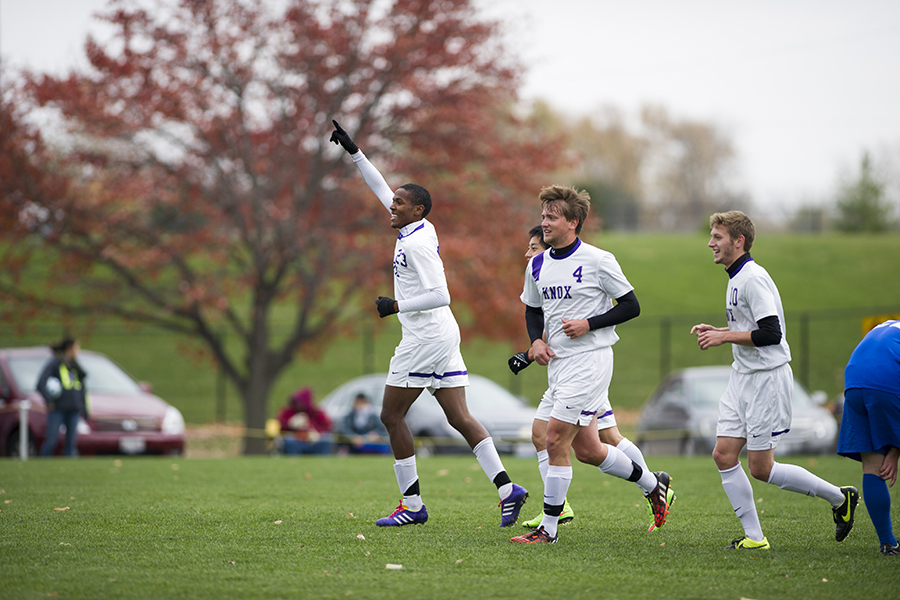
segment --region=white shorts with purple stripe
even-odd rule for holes
[[[547,420],[551,417],[565,422],[582,426],[589,425],[593,417],[604,418],[603,425],[597,425],[601,430],[610,426],[609,419],[615,424],[608,396],[608,392],[613,370],[613,352],[611,347],[604,347],[561,358],[554,357],[548,366],[548,375],[549,387],[541,402],[541,407],[546,402],[552,405]]]
[[[604,430],[618,425],[617,424],[607,393],[606,399],[601,405],[597,413],[597,420],[598,430]],[[553,406],[553,402],[549,388],[543,396],[537,409],[534,420],[549,421]]]
[[[787,363],[773,369],[746,373],[742,373],[732,370],[727,388],[719,403],[717,427],[716,436],[747,439],[747,450],[763,451],[775,448],[782,436],[790,430],[792,415],[792,405],[793,379],[791,366]]]
[[[467,369],[459,349],[460,338],[456,336],[446,341],[431,343],[424,343],[401,340],[391,360],[386,385],[405,388],[427,388],[431,391],[442,388],[453,388],[469,386]]]

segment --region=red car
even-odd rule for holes
[[[77,444],[78,455],[115,454],[184,454],[185,426],[181,412],[151,393],[148,386],[137,382],[109,358],[101,354],[83,350],[78,355],[78,361],[85,371],[89,406],[89,421],[79,420]],[[48,347],[0,349],[0,454],[7,456],[20,456],[21,402],[30,401],[28,416],[28,455],[37,455],[46,435],[46,404],[35,388],[38,378],[51,353]],[[64,437],[61,433],[55,454],[61,453]]]

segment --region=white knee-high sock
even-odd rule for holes
[[[645,495],[649,494],[656,488],[658,481],[655,475],[648,470],[642,468],[631,460],[624,452],[613,446],[607,444],[606,446],[608,455],[598,468],[601,472],[615,476],[619,478],[628,480],[634,475],[636,465],[641,471],[640,476],[635,482],[643,491]]]
[[[778,486],[779,488],[815,497],[819,496],[827,500],[834,506],[838,506],[844,502],[844,496],[841,492],[840,488],[822,479],[803,468],[797,465],[774,462],[771,469],[767,483]]]
[[[544,492],[544,499],[545,509],[541,524],[544,528],[545,532],[552,537],[557,535],[559,515],[551,515],[547,513],[547,507],[557,507],[561,509],[565,501],[566,495],[572,479],[573,471],[572,466],[559,466],[549,465],[548,468]]]
[[[546,478],[549,465],[549,455],[547,449],[537,452],[538,463],[538,467],[541,478],[543,483],[546,484]]]
[[[741,522],[746,536],[755,541],[762,541],[763,535],[754,501],[752,488],[748,478],[740,463],[734,467],[720,472],[722,483],[725,493],[733,507],[735,514]]]
[[[411,511],[417,511],[421,509],[423,504],[420,494],[413,494],[407,495],[407,491],[418,482],[418,479],[415,454],[410,457],[402,459],[396,459],[394,466],[395,474],[400,491],[403,496],[403,502]]]
[[[650,472],[643,455],[638,447],[626,438],[624,438],[615,446],[620,450],[630,459],[639,466],[646,472]],[[640,487],[640,485],[636,482],[634,483]]]
[[[473,451],[481,467],[489,480],[493,483],[498,474],[505,471],[504,467],[491,437],[487,437],[476,445],[473,449]],[[512,483],[507,483],[497,488],[500,499],[506,498],[512,490]]]

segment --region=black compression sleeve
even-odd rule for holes
[[[617,303],[614,307],[605,313],[588,318],[589,325],[591,330],[617,325],[625,322],[636,317],[640,314],[640,305],[633,291],[631,291],[621,297],[616,299]]]
[[[777,316],[772,316],[766,317],[757,321],[758,329],[751,331],[751,340],[755,347],[759,347],[779,344],[782,338],[782,334],[779,320]]]
[[[526,306],[526,315],[525,313],[526,326],[530,340],[533,344],[534,341],[543,337],[544,329],[544,320],[543,311],[541,308],[537,307]]]

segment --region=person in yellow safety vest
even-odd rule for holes
[[[67,338],[50,347],[55,355],[46,364],[38,380],[37,389],[47,404],[47,420],[46,437],[41,448],[41,456],[49,456],[53,454],[57,445],[60,428],[64,424],[66,432],[63,453],[67,456],[77,456],[77,429],[79,414],[87,421],[89,416],[88,412],[87,391],[85,384],[86,373],[76,360],[79,349],[78,340]]]

